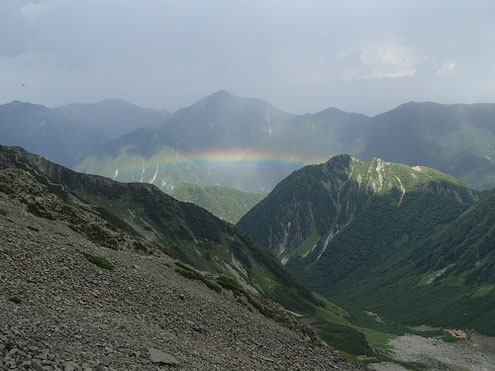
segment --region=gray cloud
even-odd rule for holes
[[[348,110],[375,114],[408,100],[450,102],[494,101],[495,29],[495,2],[482,0],[474,2],[430,1],[399,2],[393,1],[308,1],[150,0],[134,1],[112,0],[46,0],[32,1],[4,0],[0,5],[0,103],[18,99],[54,106],[72,102],[93,102],[105,98],[118,97],[140,105],[160,108],[177,109],[219,89],[226,89],[237,95],[264,98],[285,110],[298,113],[319,111],[332,105]]]

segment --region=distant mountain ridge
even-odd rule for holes
[[[72,104],[52,109],[39,105],[15,101],[0,106],[0,144],[21,146],[61,164],[71,167],[93,152],[98,150],[106,141],[114,139],[135,129],[145,126],[159,126],[165,119],[166,115],[153,110],[144,109],[121,100],[106,100],[93,104]]]
[[[478,189],[490,189],[495,187],[495,128],[495,104],[463,104],[447,105],[428,102],[423,103],[409,102],[390,111],[374,117],[371,125],[366,133],[366,145],[359,157],[366,161],[375,156],[390,161],[404,163],[411,166],[418,165],[429,166],[449,174]]]
[[[171,147],[184,151],[198,151],[224,149],[244,149],[256,147],[262,139],[284,129],[293,122],[296,116],[279,110],[263,100],[254,98],[240,98],[222,90],[200,100],[191,106],[180,109],[170,116],[161,128]]]
[[[42,109],[38,106],[24,107],[25,113],[19,112],[14,120],[3,107],[0,111],[0,143],[20,145],[63,164],[113,178],[119,164],[119,172],[124,173],[126,159],[117,158],[119,151],[112,157],[101,158],[101,147],[107,146],[105,142],[144,126],[158,128],[163,136],[164,144],[180,156],[197,161],[194,171],[197,184],[228,186],[251,192],[268,192],[282,179],[305,164],[324,162],[331,156],[346,152],[366,162],[376,157],[411,166],[420,165],[434,168],[453,176],[477,189],[493,189],[495,182],[495,104],[446,104],[409,102],[382,114],[372,117],[330,108],[315,114],[295,115],[281,111],[261,99],[238,97],[221,90],[171,114],[140,108],[114,99],[91,105],[70,105],[53,110]],[[182,181],[192,182],[191,175],[181,179],[174,174],[168,179],[165,171],[159,178],[167,192]],[[143,181],[151,181],[159,163],[144,164],[146,176]],[[168,158],[158,147],[146,157]],[[149,145],[140,137],[136,137],[137,143],[127,149]],[[130,175],[120,180],[134,180],[136,175]],[[126,156],[139,155],[125,150]],[[111,132],[115,135],[111,138],[104,136]]]
[[[417,165],[429,166],[452,175],[478,189],[489,189],[495,187],[495,149],[491,143],[495,142],[495,104],[445,105],[427,102],[423,103],[409,102],[383,114],[372,117],[360,114],[343,112],[335,108],[329,108],[318,113],[299,116],[280,111],[263,100],[237,97],[224,91],[219,91],[188,107],[182,108],[170,116],[160,128],[166,139],[166,144],[185,156],[190,152],[206,158],[202,185],[217,184],[239,188],[245,191],[269,191],[276,183],[295,170],[299,166],[271,166],[266,169],[266,164],[259,163],[256,168],[239,163],[237,167],[239,171],[227,169],[219,163],[212,163],[207,157],[209,152],[242,154],[249,151],[270,157],[273,153],[306,164],[324,161],[330,157],[342,153],[349,153],[358,158],[367,161],[375,157],[412,166]],[[244,177],[246,170],[250,176]],[[209,181],[208,173],[213,175]]]

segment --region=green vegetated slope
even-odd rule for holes
[[[247,212],[265,196],[265,194],[243,192],[233,188],[218,186],[202,186],[190,183],[179,183],[169,194],[180,201],[193,203],[206,209],[216,216],[224,220],[234,224]]]
[[[284,264],[317,291],[328,297],[410,324],[430,323],[440,325],[470,326],[486,333],[495,333],[493,326],[495,315],[490,308],[495,298],[491,291],[492,280],[493,246],[490,239],[493,233],[493,214],[489,213],[492,196],[487,196],[478,202],[479,194],[448,175],[426,167],[413,167],[385,162],[379,159],[364,163],[346,155],[333,158],[324,164],[306,167],[293,173],[239,221],[238,226],[256,239],[266,248],[274,252]]]

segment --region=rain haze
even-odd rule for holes
[[[495,102],[495,3],[491,1],[231,1],[224,0],[198,1],[47,0],[43,1],[2,0],[0,6],[0,103],[22,100],[54,107],[74,102],[94,102],[108,98],[120,98],[138,105],[174,111],[222,88],[238,96],[263,98],[283,110],[294,113],[317,112],[332,106],[345,110],[374,115],[411,100],[450,103]]]

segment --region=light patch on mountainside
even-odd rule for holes
[[[434,272],[429,273],[422,278],[419,283],[421,285],[429,285],[433,283],[438,278],[442,276],[451,265],[450,265]]]
[[[403,185],[399,177],[397,176],[394,177],[397,179],[398,183],[399,182],[402,193],[402,194],[399,201],[397,205],[397,208],[399,208],[403,200],[404,196],[406,192],[406,190]]]
[[[312,264],[318,261],[327,249],[330,244],[330,243],[334,237],[335,237],[350,224],[351,220],[340,228],[334,233],[330,233],[325,242],[323,250],[319,253],[315,261],[310,264]]]
[[[151,184],[153,184],[154,183],[156,179],[158,174],[159,167],[157,164],[156,167],[155,172],[152,178],[149,182]]]

